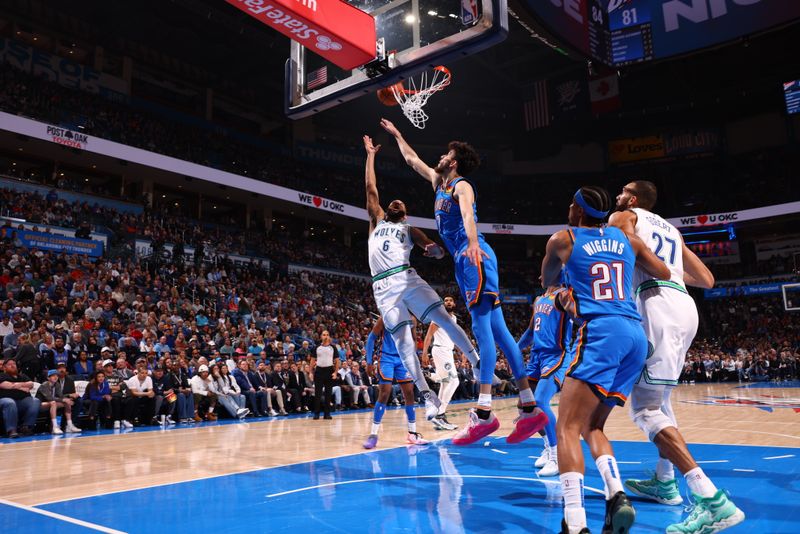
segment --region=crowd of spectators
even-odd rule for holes
[[[232,417],[274,415],[308,411],[313,393],[313,352],[323,330],[330,331],[343,367],[334,392],[336,407],[343,409],[374,403],[376,377],[363,361],[363,346],[375,316],[369,284],[362,279],[333,277],[306,272],[292,275],[264,269],[257,263],[237,265],[230,262],[215,264],[150,264],[147,268],[134,258],[116,260],[23,249],[11,239],[0,241],[0,340],[5,367],[0,382],[19,383],[14,392],[18,398],[1,403],[7,435],[30,432],[39,411],[64,412],[66,431],[77,431],[71,417],[86,416],[80,423],[89,429],[101,425],[123,428],[151,424],[163,415],[163,423],[214,420],[221,410]],[[467,363],[459,364],[466,379],[461,392],[465,397],[474,395],[474,379]],[[508,316],[523,325],[529,308],[522,306]],[[32,388],[53,380],[58,386],[40,388],[31,399]],[[53,432],[60,431],[53,420]]]

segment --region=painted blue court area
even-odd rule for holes
[[[540,439],[509,447],[501,437],[487,442],[457,449],[443,440],[424,447],[404,447],[187,482],[44,505],[39,509],[91,523],[101,528],[133,533],[169,532],[213,532],[236,533],[271,532],[376,532],[488,533],[503,532],[558,532],[562,509],[558,478],[537,479],[532,464],[541,446]],[[691,445],[691,452],[718,486],[726,488],[747,516],[746,522],[725,532],[785,534],[800,533],[800,449],[725,445]],[[4,531],[18,533],[89,532],[93,530],[18,509],[2,507]],[[615,449],[623,477],[648,477],[655,466],[654,448],[649,443],[615,442]],[[636,500],[637,519],[633,532],[663,532],[666,525],[681,519],[684,509]],[[603,516],[602,483],[592,462],[587,469],[587,513],[592,532],[600,533]],[[247,452],[242,450],[242,463],[247,463]],[[246,465],[231,465],[234,470]]]

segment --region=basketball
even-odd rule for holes
[[[402,82],[400,82],[388,87],[382,88],[377,91],[377,97],[381,103],[387,106],[396,106],[399,104],[396,98],[392,89],[394,87],[401,91],[404,89]]]

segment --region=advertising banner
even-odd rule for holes
[[[704,297],[707,299],[715,299],[739,296],[753,296],[767,294],[776,294],[782,292],[782,283],[771,283],[767,284],[757,284],[738,287],[715,288],[704,290]]]
[[[28,45],[11,39],[0,38],[0,61],[37,76],[42,76],[64,87],[81,90],[97,94],[115,100],[124,100],[127,96],[127,84],[121,79],[95,70],[85,65],[39,50]]]
[[[312,143],[296,142],[294,149],[294,154],[297,159],[309,161],[316,164],[345,169],[355,169],[362,173],[365,166],[365,153],[363,149],[350,149],[343,147],[335,147]],[[384,155],[375,162],[376,170],[381,174],[399,174],[407,172],[408,167],[405,163],[394,157]]]
[[[609,142],[609,161],[612,163],[621,163],[660,158],[666,156],[665,146],[663,137],[659,135],[645,137],[614,140]]]
[[[789,21],[800,16],[800,2],[793,0],[652,0],[652,33],[657,58],[684,53],[734,39],[741,36],[757,32]]]
[[[376,55],[376,35],[375,22],[372,16],[343,1],[337,0],[225,0],[230,4],[264,24],[276,30],[343,69],[350,70],[360,66],[374,59]]]
[[[716,152],[721,147],[721,137],[718,130],[708,129],[698,129],[666,134],[663,136],[664,144],[664,149],[667,156],[683,156],[692,154]]]
[[[26,230],[14,230],[19,245],[28,248],[36,248],[42,250],[64,252],[70,254],[83,254],[95,257],[102,256],[103,250],[103,242],[64,236]]]

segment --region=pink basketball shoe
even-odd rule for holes
[[[477,414],[476,409],[472,408],[468,415],[468,423],[456,435],[452,440],[453,445],[469,445],[485,437],[499,429],[500,423],[492,411],[489,418],[485,420],[480,419]]]
[[[527,413],[520,410],[519,416],[515,420],[515,429],[506,437],[506,442],[510,444],[519,443],[527,439],[544,428],[547,424],[549,420],[546,414],[540,408],[536,407],[533,412]]]

